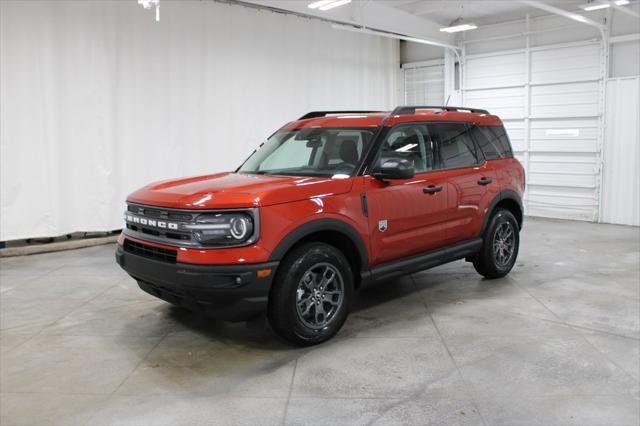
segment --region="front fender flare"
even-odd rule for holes
[[[341,220],[328,218],[323,218],[310,221],[303,224],[287,234],[278,244],[272,252],[268,261],[280,261],[290,249],[297,243],[307,236],[317,232],[326,231],[331,231],[340,233],[349,238],[356,248],[363,269],[368,268],[368,254],[367,247],[358,231],[351,225]]]

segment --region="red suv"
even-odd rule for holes
[[[476,270],[487,278],[503,277],[511,270],[517,257],[523,217],[522,199],[525,183],[523,168],[513,156],[511,146],[500,119],[484,110],[464,107],[397,107],[393,112],[349,111],[311,112],[283,127],[262,144],[236,171],[160,182],[136,191],[127,198],[126,226],[118,240],[116,261],[149,293],[168,302],[228,320],[245,320],[266,310],[273,329],[284,338],[299,345],[314,345],[334,336],[345,322],[354,292],[369,282],[385,280],[463,258],[473,263]]]

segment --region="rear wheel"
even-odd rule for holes
[[[338,249],[325,243],[314,242],[301,245],[286,256],[279,268],[269,297],[268,316],[271,326],[279,335],[293,343],[304,346],[314,345],[330,339],[339,331],[346,319],[353,290],[353,276],[348,261]]]
[[[519,248],[519,226],[511,211],[500,209],[493,214],[483,237],[483,244],[481,249],[474,259],[473,264],[477,272],[487,278],[499,278],[508,274],[515,264]]]

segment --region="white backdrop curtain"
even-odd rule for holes
[[[0,97],[1,217],[0,240],[59,235],[76,231],[102,231],[120,228],[126,194],[150,181],[233,169],[272,131],[309,110],[346,108],[356,109],[393,107],[398,97],[399,54],[397,41],[335,30],[325,22],[209,1],[161,1],[161,22],[155,23],[153,12],[143,10],[135,1],[0,1]]]

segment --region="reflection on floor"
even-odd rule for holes
[[[508,277],[494,281],[483,281],[468,263],[462,261],[362,290],[343,331],[332,341],[314,348],[294,349],[276,338],[262,319],[247,323],[230,324],[208,320],[171,306],[144,293],[115,265],[112,246],[0,260],[0,424],[163,424],[531,424],[638,424],[640,420],[640,231],[636,228],[536,219],[525,222],[518,265]]]

